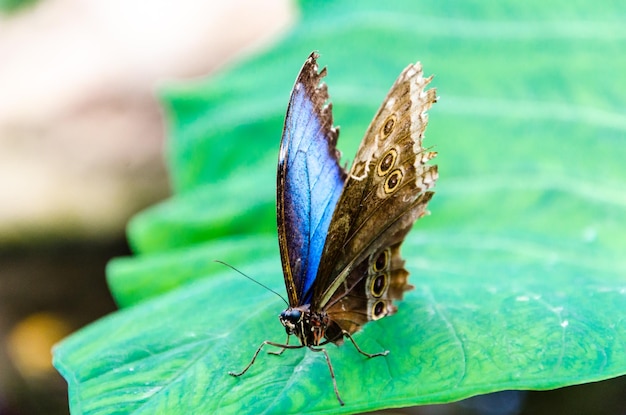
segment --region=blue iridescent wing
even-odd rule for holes
[[[277,216],[279,243],[284,276],[290,305],[296,306],[310,303],[315,279],[332,215],[342,190],[346,174],[339,164],[340,155],[336,148],[338,129],[333,127],[331,104],[325,105],[328,98],[326,85],[319,82],[327,74],[325,69],[318,73],[317,54],[313,52],[303,65],[292,92],[287,111],[280,149],[277,178]]]

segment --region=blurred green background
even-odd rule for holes
[[[329,2],[325,4],[300,2],[300,13],[286,5],[285,18],[270,7],[264,15],[280,29],[293,22],[281,40],[269,40],[249,58],[221,51],[223,57],[160,77],[207,72],[233,55],[238,60],[204,81],[162,88],[167,115],[166,155],[175,196],[133,218],[128,236],[136,257],[112,262],[107,274],[118,305],[129,306],[166,293],[182,284],[217,272],[209,260],[218,257],[247,270],[275,269],[274,174],[281,123],[290,88],[301,63],[312,49],[322,52],[321,64],[330,67],[327,79],[337,124],[341,124],[340,147],[349,161],[368,122],[394,78],[407,63],[420,59],[442,98],[432,111],[426,141],[437,149],[441,177],[430,209],[434,214],[419,223],[406,245],[423,253],[409,256],[414,285],[422,272],[433,291],[470,284],[465,293],[444,292],[460,298],[482,286],[519,293],[541,292],[565,287],[567,310],[561,321],[612,325],[624,302],[618,299],[599,314],[591,297],[626,286],[624,258],[625,153],[622,137],[625,130],[623,81],[625,74],[623,7],[619,4],[581,2],[484,4],[480,2]],[[13,350],[24,350],[19,328],[35,327],[29,332],[44,333],[42,326],[53,327],[54,339],[114,308],[102,283],[101,265],[106,257],[125,253],[120,233],[119,219],[91,219],[109,231],[88,230],[67,219],[47,232],[29,230],[30,238],[7,238],[3,264],[17,264],[35,279],[20,278],[16,267],[2,266],[0,296],[15,301],[3,301],[7,368],[11,368],[0,398],[10,413],[52,413],[24,403],[42,395],[59,402],[59,379],[50,371],[43,378],[58,385],[36,387]],[[503,393],[444,407],[414,409],[412,413],[585,413],[617,413],[624,410],[624,379],[542,393]],[[138,195],[135,203],[122,209],[126,214],[164,195],[143,182],[164,183],[155,157],[134,166],[135,188],[114,195]],[[129,162],[122,157],[107,165],[89,158],[81,164],[86,171],[108,167],[113,177],[123,181]],[[226,13],[215,39],[234,36],[245,23]],[[93,106],[93,98],[80,101],[77,109],[61,111],[65,123]],[[41,280],[60,291],[44,290],[51,297],[33,302],[31,286],[45,287]],[[15,143],[15,116],[1,132]],[[282,290],[279,275],[269,275],[265,281]],[[36,128],[26,131],[44,142],[51,139]],[[156,153],[153,145],[122,150]],[[139,105],[136,114],[153,113],[155,107]],[[620,328],[600,332],[607,336],[624,336]],[[157,144],[162,130],[147,128]],[[269,321],[268,330],[281,335],[276,321]],[[34,258],[49,258],[33,272]],[[160,124],[162,119],[151,115],[145,125]],[[63,143],[68,130],[62,128],[56,137]],[[617,353],[622,345],[608,345],[606,350]],[[130,128],[129,140],[143,130]],[[265,339],[249,333],[252,344]],[[254,287],[244,289],[256,302]],[[437,286],[439,274],[450,283]],[[123,90],[129,80],[114,84]],[[242,346],[242,357],[253,350]],[[589,316],[576,315],[587,309]],[[426,292],[417,290],[418,300]]]

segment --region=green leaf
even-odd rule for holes
[[[176,195],[135,217],[129,227],[129,237],[137,255],[112,261],[107,272],[111,289],[122,310],[74,334],[54,350],[54,364],[69,382],[71,409],[74,414],[125,413],[345,413],[449,401],[505,389],[546,389],[605,379],[626,374],[626,324],[622,317],[626,304],[626,186],[625,97],[620,86],[626,82],[625,30],[619,18],[626,10],[618,3],[604,9],[595,4],[534,2],[494,4],[479,2],[360,2],[336,1],[325,4],[302,2],[302,20],[274,48],[202,83],[172,87],[163,94],[171,121],[169,158]],[[261,353],[249,372],[237,379],[226,374],[243,368],[263,340],[284,341],[285,334],[276,317],[285,304],[276,296],[212,260],[223,259],[276,291],[284,292],[276,239],[274,193],[277,152],[287,96],[300,66],[311,50],[319,50],[330,72],[327,78],[336,122],[341,125],[340,146],[349,159],[354,153],[362,134],[393,80],[408,63],[421,60],[427,73],[434,73],[441,100],[432,109],[425,143],[438,151],[440,177],[428,217],[421,219],[402,247],[415,289],[406,296],[396,315],[366,325],[354,338],[366,352],[391,351],[387,357],[366,359],[350,345],[327,346],[345,406],[338,406],[324,356],[307,350],[288,350],[279,357]]]

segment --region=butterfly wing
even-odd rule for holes
[[[318,54],[312,53],[303,66],[293,88],[288,107],[281,141],[277,177],[277,214],[279,242],[283,272],[289,300],[291,306],[308,304],[312,298],[313,287],[330,221],[345,181],[346,174],[339,164],[340,153],[335,148],[338,137],[338,129],[333,127],[332,106],[324,104],[328,100],[327,85],[319,83],[326,73],[325,67],[319,74],[316,61]]]
[[[408,273],[400,256],[400,245],[416,220],[426,214],[426,206],[433,194],[429,189],[433,187],[437,177],[437,166],[425,164],[437,154],[422,148],[422,140],[427,122],[426,112],[436,100],[435,89],[424,91],[431,78],[424,78],[420,64],[408,66],[399,76],[369,127],[357,154],[330,224],[316,281],[311,310],[325,310],[333,322],[340,327],[329,328],[326,338],[341,340],[336,330],[343,329],[352,333],[367,321],[380,318],[396,312],[392,300],[402,298],[403,292],[411,288],[407,281]]]

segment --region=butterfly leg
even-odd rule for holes
[[[327,352],[324,348],[319,348],[309,347],[309,349],[315,352],[322,352],[324,355],[328,365],[330,373],[333,383],[334,391],[339,402],[342,407],[344,403],[339,394],[339,393],[335,376],[333,368],[331,363],[330,358]]]
[[[258,355],[261,351],[265,345],[269,345],[277,347],[282,348],[281,352],[276,354],[280,354],[286,348],[299,348],[303,346],[290,346],[287,344],[282,344],[276,343],[269,341],[264,341],[257,349],[248,365],[240,372],[238,373],[231,371],[230,370],[229,375],[233,376],[238,377],[246,373],[248,369],[252,366],[256,359]]]
[[[371,354],[363,351],[358,345],[351,335],[350,333],[345,330],[342,330],[342,334],[350,340],[359,353],[369,358],[380,356],[384,356],[388,355],[389,351],[390,350],[384,350],[386,351]]]
[[[284,347],[282,347],[280,351],[277,352],[273,351],[269,351],[268,354],[276,355],[280,355],[284,352],[286,348]],[[289,345],[289,340],[290,336],[288,334],[286,339],[285,346]]]

